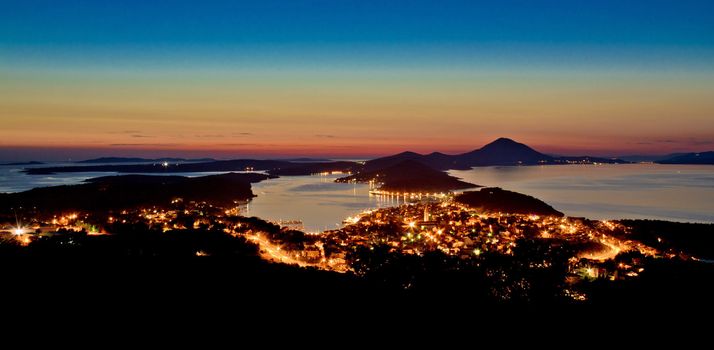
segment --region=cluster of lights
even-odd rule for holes
[[[404,192],[393,192],[381,190],[372,190],[368,193],[371,195],[390,196],[395,196],[409,198],[420,198],[425,197],[440,198],[442,199],[447,197],[447,193],[442,192],[440,193],[432,193],[424,192],[426,193]]]

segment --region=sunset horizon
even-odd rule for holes
[[[121,320],[121,337],[148,330],[135,321],[172,328],[160,318],[191,314],[187,326],[208,321],[248,323],[264,328],[335,325],[358,340],[366,332],[345,322],[366,315],[367,325],[416,326],[416,314],[438,313],[436,325],[481,321],[505,328],[488,315],[573,310],[577,320],[606,309],[633,317],[631,323],[699,320],[689,314],[714,304],[714,56],[714,1],[710,0],[379,0],[3,0],[0,6],[0,250],[5,318],[39,335],[63,322],[42,322],[48,316],[84,319],[96,327],[115,329],[102,319]],[[519,326],[532,325],[518,316],[503,324],[516,335]],[[75,339],[88,329],[77,322],[64,322]],[[574,322],[587,339],[602,330]],[[393,316],[407,316],[408,322],[390,322]],[[79,311],[85,306],[93,312],[85,318]],[[6,311],[17,307],[23,320]],[[640,309],[660,315],[650,319]],[[686,314],[667,318],[668,311]]]
[[[169,7],[156,4],[69,1],[63,6],[36,1],[10,3],[0,16],[0,108],[3,118],[0,139],[1,149],[67,149],[62,158],[75,158],[101,150],[108,154],[141,156],[190,154],[221,157],[256,156],[286,156],[375,157],[403,151],[458,153],[468,151],[499,137],[510,137],[547,153],[606,156],[692,152],[714,149],[714,43],[709,5],[697,2],[652,2],[577,4],[515,2],[501,5],[455,1],[438,5],[427,2],[382,4],[358,2],[304,4],[270,1],[254,4],[219,0],[204,8],[180,1]]]
[[[457,154],[473,151],[499,138],[507,138],[526,144],[543,153],[558,156],[590,156],[612,158],[627,156],[666,156],[671,154],[705,152],[714,148],[709,142],[692,141],[689,146],[670,146],[676,142],[669,140],[663,140],[651,142],[644,142],[631,148],[603,149],[592,147],[571,147],[559,143],[545,144],[528,143],[528,138],[515,138],[504,136],[498,136],[475,141],[472,145],[456,145],[452,147],[437,146],[433,148],[415,142],[410,145],[390,145],[367,151],[363,144],[335,147],[314,144],[310,145],[287,144],[276,147],[272,145],[255,149],[242,149],[229,145],[223,148],[212,145],[187,147],[178,145],[164,145],[160,148],[145,147],[145,145],[113,145],[102,147],[69,147],[65,145],[55,147],[43,146],[5,146],[0,149],[0,161],[9,162],[40,161],[74,161],[105,157],[150,158],[209,158],[226,160],[244,158],[271,159],[301,158],[350,159],[367,160],[404,152]],[[664,144],[664,147],[651,147],[658,144]]]

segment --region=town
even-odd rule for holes
[[[361,273],[355,266],[355,252],[361,249],[367,250],[382,249],[389,253],[419,257],[436,252],[459,260],[462,266],[474,266],[499,256],[514,256],[532,253],[519,250],[521,243],[534,240],[544,244],[548,250],[567,252],[567,274],[561,277],[569,289],[563,291],[575,300],[585,300],[588,296],[571,288],[581,282],[598,279],[619,280],[636,278],[644,269],[643,258],[690,259],[687,255],[672,249],[660,250],[628,238],[628,227],[618,222],[542,215],[482,212],[453,200],[453,193],[436,196],[416,196],[405,204],[377,210],[368,210],[345,220],[345,226],[340,229],[310,234],[259,219],[241,216],[242,210],[240,201],[231,207],[217,206],[205,202],[185,201],[181,198],[176,198],[166,205],[98,213],[61,213],[30,218],[22,217],[24,223],[0,225],[0,236],[4,241],[13,240],[22,245],[70,232],[80,232],[90,235],[111,235],[118,225],[143,225],[152,230],[163,232],[185,229],[219,231],[231,236],[241,237],[258,246],[261,258],[277,263],[291,264],[342,273]],[[554,262],[544,259],[531,264],[531,269],[548,268]],[[194,256],[210,256],[210,253],[197,248]]]

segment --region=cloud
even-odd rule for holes
[[[220,146],[265,146],[267,145],[262,145],[255,143],[221,143]],[[268,144],[267,146],[269,146]]]
[[[223,138],[226,136],[222,134],[197,134],[199,135],[194,135],[195,137],[200,138]]]
[[[697,146],[710,145],[714,144],[714,141],[710,140],[700,140],[692,138],[679,139],[681,140],[673,139],[656,139],[648,141],[629,142],[630,144],[643,145],[656,145],[660,144],[679,145],[692,145]]]
[[[335,138],[338,136],[327,134],[316,134],[313,136],[320,138]]]
[[[172,146],[179,146],[182,144],[176,143],[114,143],[116,144],[111,144],[108,146],[115,147],[138,147],[155,146],[159,146],[163,147],[168,146],[174,147]]]
[[[111,131],[105,132],[108,134],[140,134],[143,132],[139,130],[121,130],[119,131]]]
[[[153,136],[138,134],[132,134],[131,137],[134,138],[152,138]]]
[[[235,132],[230,135],[235,136],[250,136],[254,135],[253,133],[249,132]]]

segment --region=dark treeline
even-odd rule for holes
[[[346,257],[354,273],[342,274],[263,261],[259,256],[259,248],[242,238],[226,234],[220,228],[161,231],[142,224],[116,224],[108,227],[112,235],[92,236],[82,232],[69,232],[35,239],[25,247],[10,241],[0,242],[0,263],[8,267],[3,274],[4,284],[13,287],[2,292],[47,298],[68,297],[79,299],[96,297],[160,303],[163,297],[199,298],[209,305],[238,305],[245,302],[298,303],[340,299],[346,303],[426,303],[456,302],[465,309],[515,306],[548,307],[615,305],[639,306],[708,304],[712,290],[707,281],[714,277],[714,265],[632,255],[627,253],[611,262],[643,259],[646,266],[641,278],[625,281],[593,280],[578,286],[588,292],[590,300],[578,304],[563,293],[570,258],[577,248],[562,241],[526,239],[519,240],[513,256],[485,253],[477,259],[460,259],[437,251],[418,256],[391,251],[387,246],[355,247]],[[307,237],[300,232],[287,231],[257,218],[234,217],[235,223],[240,223],[243,230],[262,231],[274,236],[285,234],[283,243],[299,245]]]
[[[630,232],[624,233],[619,233],[621,237],[624,237],[642,242],[650,246],[660,249],[674,249],[699,258],[714,260],[714,224],[688,223],[683,223],[655,220],[620,220],[621,223],[631,228]]]
[[[254,197],[250,184],[270,177],[266,175],[253,173],[249,174],[228,173],[226,174],[191,178],[179,176],[154,176],[132,175],[101,177],[88,180],[85,184],[38,188],[20,193],[0,194],[0,212],[19,207],[30,208],[34,207],[51,211],[76,210],[92,210],[133,208],[143,205],[159,205],[167,203],[176,198],[181,198],[187,201],[208,201],[221,205],[233,205],[234,201],[250,199]]]
[[[461,203],[488,213],[495,213],[502,212],[506,213],[527,214],[563,216],[563,214],[544,202],[534,197],[519,193],[498,188],[484,188],[479,191],[468,191],[456,196],[455,200]]]

